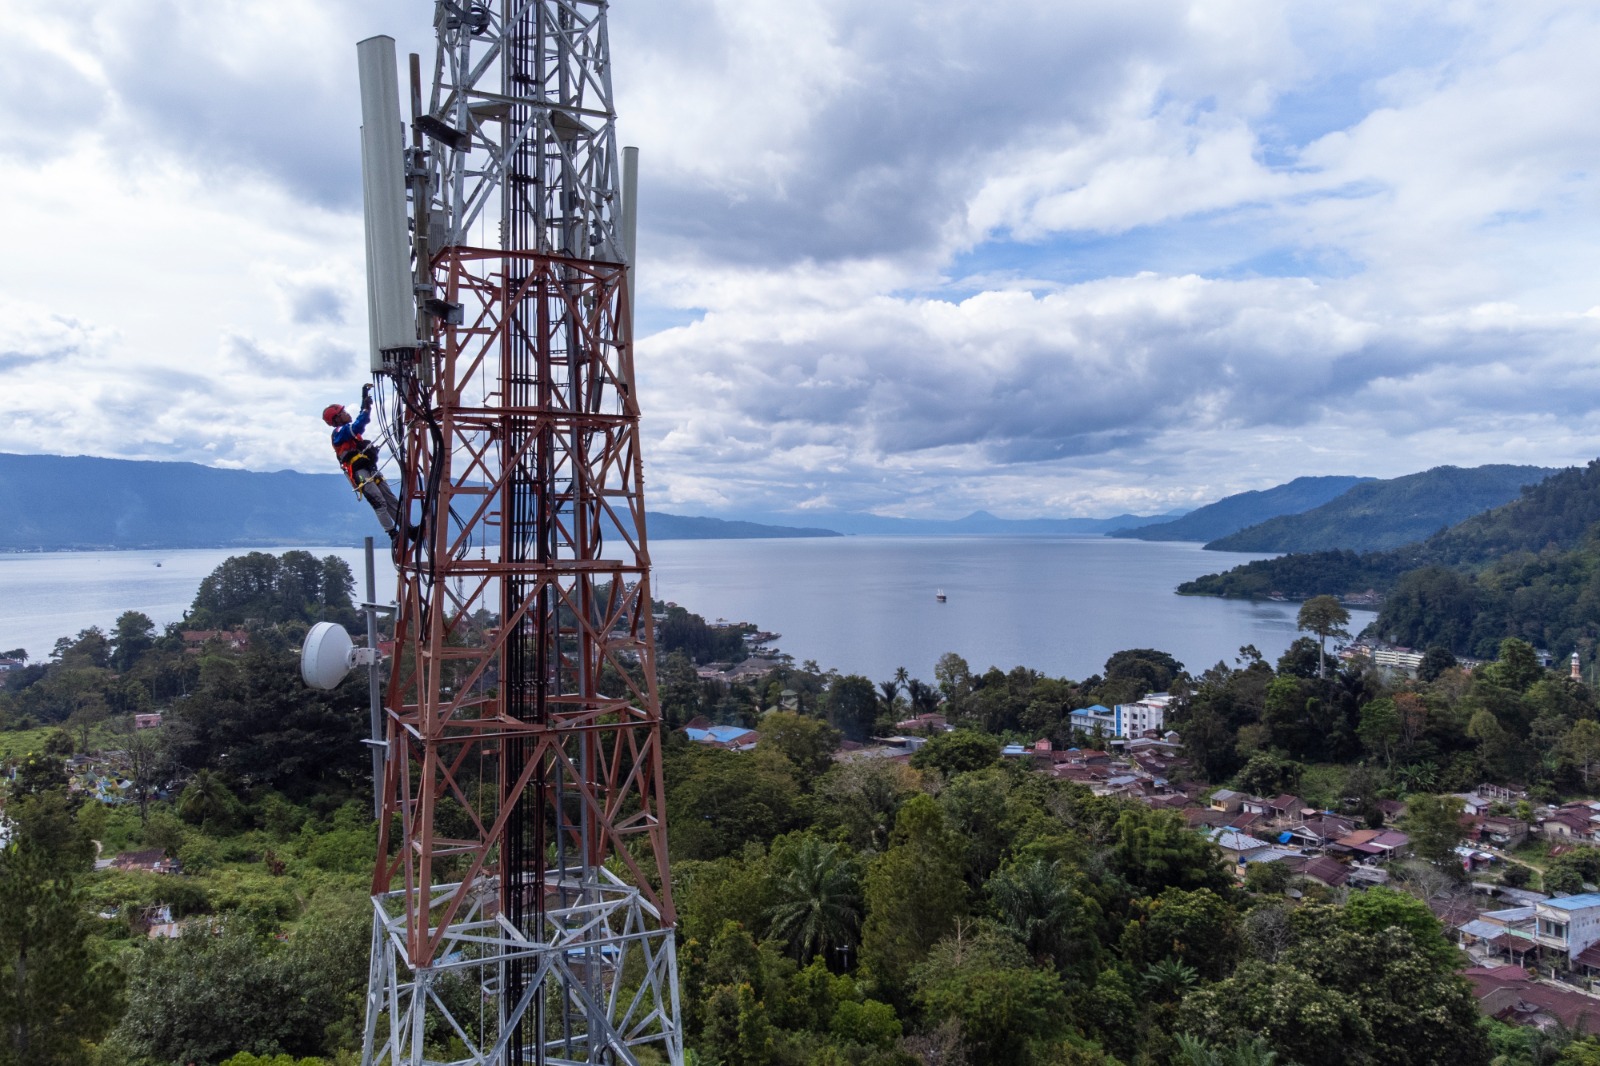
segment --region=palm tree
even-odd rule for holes
[[[895,714],[899,703],[900,683],[895,680],[878,682],[879,694],[879,701],[884,714],[891,716]]]
[[[178,807],[179,816],[185,821],[211,829],[227,824],[231,819],[237,804],[237,800],[221,779],[209,770],[201,769],[195,775],[180,797]]]
[[[1403,784],[1408,792],[1424,792],[1432,790],[1437,784],[1439,771],[1436,762],[1426,761],[1401,767],[1395,770],[1395,775]]]
[[[1242,1038],[1232,1047],[1217,1048],[1204,1041],[1186,1034],[1178,1034],[1177,1041],[1184,1066],[1278,1066],[1278,1054],[1258,1037],[1248,1039]]]
[[[906,683],[906,690],[909,703],[914,714],[929,713],[933,712],[937,707],[939,699],[939,694],[937,689],[927,685],[919,679],[913,678]]]
[[[1143,975],[1143,981],[1159,995],[1171,999],[1179,998],[1197,983],[1198,975],[1196,969],[1176,959],[1168,957],[1150,965]]]
[[[995,874],[988,883],[988,889],[1002,923],[1024,944],[1036,959],[1064,962],[1069,944],[1069,932],[1076,909],[1071,885],[1063,875],[1061,860],[1049,862],[1039,860],[1009,867]]]
[[[776,885],[777,903],[768,910],[771,934],[787,941],[799,961],[803,962],[851,942],[861,922],[857,865],[840,844],[827,842],[808,833],[801,842],[787,868],[782,871]]]

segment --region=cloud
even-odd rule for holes
[[[356,352],[353,348],[332,342],[320,341],[292,346],[273,345],[240,335],[233,335],[227,338],[228,353],[250,374],[303,379],[332,379],[353,377],[357,371]]]
[[[311,282],[284,286],[289,305],[291,321],[298,325],[343,324],[345,316],[345,294],[335,284]]]
[[[1578,2],[1287,5],[1261,0],[663,0],[609,9],[621,140],[643,147],[640,324],[667,323],[638,344],[653,505],[723,513],[860,509],[923,514],[1160,511],[1313,473],[1399,474],[1441,463],[1580,461],[1594,451],[1600,195],[1593,168],[1600,14]],[[0,114],[0,182],[7,190],[10,257],[0,271],[10,334],[0,348],[1,448],[52,451],[64,432],[96,455],[179,457],[256,468],[327,469],[321,406],[354,397],[366,351],[354,42],[378,31],[429,55],[428,15],[371,0],[65,2],[12,12],[0,51],[0,89],[27,105]]]
[[[883,298],[843,311],[824,302],[777,315],[758,299],[653,338],[641,348],[645,408],[672,428],[652,441],[669,500],[678,498],[671,469],[722,470],[731,479],[723,494],[758,481],[761,506],[823,488],[836,500],[898,507],[915,498],[940,508],[938,486],[965,477],[963,501],[1013,512],[1016,483],[1029,483],[1028,503],[1053,498],[1095,466],[1125,473],[1144,464],[1175,480],[1183,470],[1218,495],[1241,486],[1239,456],[1250,455],[1278,481],[1285,472],[1402,474],[1412,469],[1408,439],[1426,437],[1431,451],[1452,432],[1474,442],[1457,461],[1501,461],[1482,431],[1491,423],[1529,433],[1553,411],[1588,419],[1594,392],[1578,387],[1553,400],[1546,377],[1600,343],[1595,321],[1581,316],[1535,316],[1506,309],[1449,319],[1388,321],[1349,303],[1340,289],[1296,279],[1229,281],[1147,275],[1070,286],[1048,294],[987,292],[959,301]],[[1103,512],[1126,498],[1108,490],[1095,496]],[[1154,499],[1185,503],[1189,486]],[[707,499],[703,476],[684,495]],[[1192,446],[1198,439],[1214,442],[1214,456]],[[1320,442],[1342,442],[1319,457]],[[1359,432],[1359,449],[1341,439]],[[1571,461],[1571,451],[1543,461]]]

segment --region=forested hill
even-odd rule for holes
[[[1389,549],[1415,542],[1467,518],[1514,500],[1524,486],[1536,483],[1556,472],[1548,468],[1499,464],[1465,469],[1447,465],[1393,479],[1365,481],[1328,502],[1298,514],[1284,514],[1206,544],[1208,550],[1260,552],[1311,552],[1344,549],[1367,551]]]
[[[16,551],[223,547],[310,544],[354,544],[381,531],[369,508],[355,497],[342,474],[267,473],[213,468],[191,463],[142,461],[0,453],[0,499],[5,505],[5,521],[0,524],[0,551]],[[654,539],[705,539],[838,535],[829,530],[789,528],[651,513],[649,530]]]
[[[1595,605],[1600,603],[1600,459],[1584,467],[1567,469],[1525,489],[1517,500],[1466,520],[1417,543],[1388,551],[1359,554],[1349,551],[1296,554],[1251,563],[1180,585],[1178,592],[1238,597],[1344,595],[1376,590],[1386,595],[1376,627],[1381,637],[1416,648],[1440,644],[1459,654],[1490,655],[1502,637],[1516,636],[1564,656],[1581,642],[1600,636]]]
[[[1114,537],[1167,541],[1211,541],[1281,515],[1296,514],[1329,502],[1354,486],[1371,479],[1351,476],[1323,476],[1319,477],[1302,477],[1270,489],[1236,494],[1197,509],[1173,521],[1121,529],[1108,534]]]

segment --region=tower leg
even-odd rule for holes
[[[650,1047],[675,1066],[683,1062],[682,1034],[678,1026],[679,995],[673,929],[662,927],[651,903],[636,889],[603,872],[600,880],[587,885],[546,883],[547,890],[567,889],[575,904],[546,911],[540,938],[526,937],[500,915],[491,883],[472,893],[478,904],[451,924],[440,951],[429,966],[412,970],[403,949],[403,891],[375,896],[372,964],[369,980],[363,1066],[500,1066],[516,1062],[574,1066],[603,1062],[624,1066],[639,1066],[638,1048]],[[522,962],[526,981],[515,1000],[504,996],[504,975],[510,962]],[[457,885],[435,886],[444,899]]]

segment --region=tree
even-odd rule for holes
[[[308,1010],[312,1007],[299,994],[300,975],[293,973],[240,923],[234,923],[219,936],[197,927],[176,940],[154,941],[136,956],[130,975],[127,1009],[117,1031],[118,1039],[138,1056],[171,1063],[215,1063],[240,1050],[266,1056],[281,1053],[311,1054],[320,1051],[321,1032],[309,1033]]]
[[[906,684],[907,697],[914,715],[920,715],[932,713],[937,709],[940,698],[940,691],[913,677]]]
[[[1141,648],[1118,651],[1110,656],[1104,666],[1104,676],[1107,681],[1128,681],[1141,690],[1137,695],[1141,695],[1145,692],[1166,692],[1174,680],[1184,673],[1184,665],[1169,654],[1155,649]]]
[[[1349,637],[1346,627],[1350,618],[1349,612],[1335,597],[1328,595],[1317,595],[1303,602],[1297,617],[1298,630],[1312,632],[1317,636],[1319,657],[1318,678],[1325,676],[1326,641],[1330,636]]]
[[[1180,998],[1199,983],[1199,974],[1195,968],[1169,957],[1150,964],[1142,975],[1143,984],[1164,1000],[1170,1001]]]
[[[155,634],[155,623],[142,612],[130,610],[120,615],[115,623],[112,636],[113,650],[111,657],[111,665],[120,672],[127,672],[137,665],[140,659],[154,646]]]
[[[1510,777],[1519,755],[1519,748],[1514,735],[1503,726],[1493,711],[1484,708],[1475,712],[1470,719],[1465,732],[1468,738],[1477,742],[1479,763],[1496,779],[1504,780]]]
[[[1353,895],[1339,913],[1339,919],[1346,927],[1359,932],[1375,935],[1389,929],[1404,929],[1411,937],[1416,950],[1426,957],[1441,971],[1451,972],[1460,964],[1461,953],[1446,939],[1443,926],[1424,902],[1410,895],[1380,886]]]
[[[1450,649],[1441,645],[1435,644],[1426,649],[1416,675],[1420,681],[1429,682],[1436,680],[1447,671],[1454,669],[1458,666],[1457,659]]]
[[[1141,807],[1132,807],[1122,811],[1112,829],[1112,844],[1105,854],[1107,865],[1142,895],[1158,895],[1169,887],[1185,889],[1208,888],[1225,895],[1232,890],[1232,877],[1224,870],[1219,851],[1210,841],[1188,829],[1183,819],[1171,811],[1156,811]]]
[[[1297,637],[1279,659],[1275,670],[1279,676],[1306,679],[1318,678],[1321,668],[1321,658],[1317,642],[1308,637]]]
[[[1051,962],[1063,967],[1076,949],[1093,948],[1093,936],[1085,912],[1094,905],[1075,891],[1061,860],[1034,859],[1004,868],[989,879],[985,887],[1003,927],[1021,943],[1036,962]]]
[[[765,1006],[750,984],[717,986],[711,993],[705,1006],[706,1020],[704,1031],[705,1050],[712,1061],[728,1066],[765,1066],[772,1061],[773,1047],[772,1029]]]
[[[852,943],[860,922],[860,888],[855,861],[843,844],[826,842],[810,831],[799,835],[798,843],[781,838],[774,845],[772,859],[776,882],[773,890],[776,901],[768,912],[770,934],[787,942],[801,964],[818,955],[828,958],[832,950]]]
[[[672,853],[676,857],[690,859],[712,859],[737,852],[750,841],[766,841],[799,825],[799,794],[792,763],[775,752],[732,752],[692,745],[674,756],[665,777],[669,780],[668,806]]]
[[[1054,973],[1031,967],[1020,945],[993,930],[978,929],[947,936],[937,944],[913,974],[916,1001],[928,1018],[958,1018],[973,1066],[996,1066],[1026,1061],[1029,1042],[1049,1036],[1057,1029],[1065,1000],[1060,980]]]
[[[1288,888],[1291,878],[1290,870],[1282,861],[1256,862],[1248,864],[1246,868],[1245,885],[1250,892],[1265,894],[1280,894]]]
[[[919,773],[903,763],[887,760],[860,760],[836,766],[816,784],[816,792],[823,802],[820,823],[842,829],[852,844],[859,849],[880,852],[887,848],[898,810],[905,800],[918,792]]]
[[[839,733],[822,721],[787,711],[773,711],[762,717],[758,729],[762,744],[782,752],[797,768],[805,781],[819,776],[832,767],[832,757],[839,740]]]
[[[903,703],[899,697],[901,686],[899,680],[889,680],[878,683],[879,695],[879,716],[892,719],[903,708]]]
[[[1227,1045],[1260,1036],[1269,1046],[1302,1066],[1343,1066],[1350,1062],[1376,1061],[1362,1055],[1371,1044],[1371,1032],[1356,1000],[1285,964],[1268,964],[1252,960],[1242,964],[1233,976],[1189,994],[1178,1010],[1177,1029],[1212,1045]]]
[[[1453,851],[1462,838],[1459,820],[1463,802],[1456,796],[1414,795],[1409,797],[1405,825],[1413,850],[1417,857],[1439,866],[1454,869],[1460,868]]]
[[[90,954],[87,908],[66,855],[51,843],[59,831],[46,827],[54,816],[37,802],[13,805],[19,839],[0,851],[0,1062],[8,1066],[72,1066],[93,1061],[90,1044],[99,1040],[115,1021],[121,981],[113,964]]]
[[[1560,741],[1560,753],[1572,762],[1579,771],[1586,790],[1589,786],[1590,776],[1600,764],[1600,724],[1591,719],[1579,719]]]
[[[947,652],[940,656],[935,665],[934,672],[935,679],[941,693],[947,701],[959,700],[971,691],[973,679],[969,665],[964,658],[953,652]]]
[[[912,755],[911,766],[920,769],[935,768],[949,776],[980,769],[991,765],[999,758],[1000,744],[995,738],[973,730],[962,729],[934,737]]]
[[[1172,958],[1196,968],[1202,978],[1213,981],[1231,971],[1241,946],[1236,913],[1221,896],[1206,887],[1192,891],[1170,888],[1155,898],[1134,901],[1130,920],[1123,930],[1119,946],[1123,958],[1136,969],[1150,965],[1164,958]]]
[[[1218,1048],[1202,1040],[1181,1033],[1175,1036],[1181,1057],[1180,1066],[1276,1066],[1279,1061],[1277,1053],[1259,1038],[1242,1037],[1231,1047]]]
[[[860,675],[846,675],[835,681],[827,691],[826,712],[829,723],[847,738],[859,742],[865,740],[871,731],[877,715],[876,693],[870,680]]]
[[[1270,796],[1298,790],[1305,770],[1304,764],[1272,751],[1257,751],[1235,777],[1237,788],[1258,795]]]
[[[1402,726],[1399,712],[1393,699],[1385,698],[1371,701],[1362,708],[1357,733],[1368,752],[1382,760],[1385,767],[1392,767],[1396,747],[1401,735]]]
[[[177,810],[181,818],[192,825],[200,826],[210,833],[225,831],[234,825],[241,813],[241,804],[220,777],[208,769],[203,769],[198,771],[179,799]]]
[[[1485,1066],[1490,1053],[1479,1022],[1481,1017],[1469,986],[1459,975],[1460,953],[1445,939],[1436,920],[1421,902],[1392,892],[1380,894],[1353,909],[1309,905],[1295,914],[1301,938],[1283,955],[1286,962],[1324,988],[1354,1000],[1369,1035],[1339,1050],[1349,1056],[1343,1061],[1367,1061],[1404,1066]],[[1275,1040],[1274,1044],[1287,1055],[1314,1065]]]
[[[966,911],[966,888],[962,878],[962,842],[947,826],[943,812],[934,798],[919,794],[909,799],[899,811],[889,849],[872,861],[866,879],[866,919],[862,944],[862,967],[891,995],[902,988],[912,968]]]
[[[1517,693],[1523,693],[1546,673],[1545,669],[1540,665],[1534,647],[1526,641],[1509,637],[1501,641],[1497,660],[1481,668],[1477,675],[1490,683]]]

